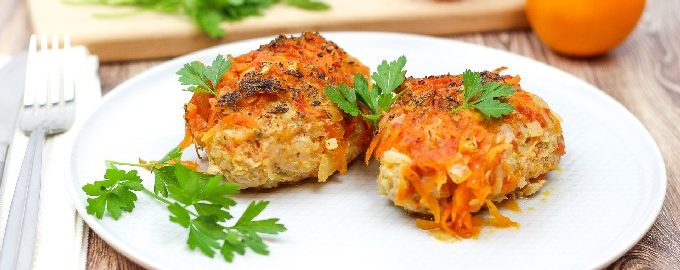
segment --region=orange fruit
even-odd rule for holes
[[[566,55],[586,57],[598,55],[606,52],[623,42],[635,26],[641,15],[645,4],[645,0],[526,0],[526,12],[530,25],[537,36],[553,50]]]

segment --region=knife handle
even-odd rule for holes
[[[0,251],[0,270],[27,269],[31,268],[34,247],[37,227],[38,214],[40,198],[42,154],[46,131],[42,126],[31,132],[22,164],[9,211],[9,215],[5,229],[3,242]]]

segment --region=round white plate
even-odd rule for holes
[[[183,135],[183,105],[191,95],[182,91],[175,72],[186,62],[197,60],[208,62],[219,53],[237,55],[255,49],[272,38],[263,38],[228,44],[190,54],[167,62],[151,69],[122,84],[105,97],[101,106],[79,130],[77,141],[72,150],[68,184],[75,206],[92,229],[112,246],[133,260],[147,267],[167,269],[204,269],[221,268],[244,269],[317,269],[321,268],[364,269],[470,269],[487,268],[580,269],[606,266],[634,245],[649,229],[659,212],[665,195],[666,179],[664,164],[657,146],[642,124],[621,105],[594,87],[562,71],[530,59],[494,49],[442,39],[402,34],[344,32],[324,35],[374,69],[381,59],[393,59],[403,54],[408,57],[408,74],[414,76],[462,72],[466,68],[477,70],[508,66],[507,74],[520,74],[522,87],[542,97],[562,118],[567,151],[558,170],[549,174],[549,182],[541,193],[533,198],[519,201],[523,213],[507,213],[522,226],[516,230],[485,229],[479,238],[446,243],[437,240],[414,225],[414,219],[376,193],[377,166],[366,167],[360,162],[353,163],[347,175],[333,177],[326,183],[307,183],[263,193],[248,193],[237,196],[241,207],[234,210],[240,213],[247,201],[263,198],[272,202],[262,217],[279,217],[289,230],[278,236],[267,238],[272,254],[263,257],[248,251],[247,256],[238,256],[232,264],[227,264],[219,255],[212,259],[187,248],[185,229],[169,221],[167,209],[142,194],[133,213],[126,213],[118,222],[108,217],[98,220],[85,212],[86,195],[79,189],[83,184],[102,178],[105,169],[104,160],[134,161],[138,158],[157,159],[180,141]],[[143,173],[147,185],[152,186],[152,178]]]

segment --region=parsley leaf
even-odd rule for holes
[[[101,219],[106,211],[110,214],[112,218],[116,220],[121,216],[122,212],[131,212],[135,207],[134,203],[138,197],[131,191],[139,191],[143,189],[141,178],[137,175],[137,171],[126,171],[112,168],[107,170],[104,176],[105,180],[96,181],[93,183],[84,185],[82,189],[86,194],[92,197],[87,199],[88,204],[86,208],[88,214],[92,214]]]
[[[213,61],[210,67],[207,68],[205,75],[214,87],[216,87],[223,75],[224,75],[231,65],[231,59],[227,59],[221,55],[218,55]]]
[[[198,93],[206,93],[216,95],[217,93],[216,87],[222,77],[231,65],[231,59],[226,59],[219,53],[213,61],[211,66],[206,66],[202,63],[197,61],[185,64],[176,74],[180,75],[179,80],[180,84],[190,86],[183,90]]]
[[[174,173],[174,167],[166,166],[153,170],[154,174],[154,193],[160,194],[164,197],[168,197],[168,193],[167,184],[170,183],[176,183],[177,179]]]
[[[497,118],[507,115],[514,111],[514,107],[510,104],[506,102],[502,102],[499,98],[511,96],[516,91],[512,85],[495,82],[482,83],[481,73],[472,71],[468,69],[463,73],[464,101],[450,112],[455,113],[464,109],[476,109],[486,116],[486,117]]]
[[[375,82],[376,86],[380,89],[380,94],[383,95],[388,93],[395,89],[404,82],[406,73],[403,69],[406,63],[406,59],[405,56],[402,56],[397,59],[389,63],[385,60],[377,67],[377,71],[373,73],[371,77]]]
[[[361,112],[356,102],[356,91],[344,84],[342,84],[338,86],[328,86],[324,88],[324,90],[331,101],[335,102],[341,109],[352,116],[358,116]]]
[[[170,221],[171,221],[178,224],[184,228],[188,228],[190,224],[191,218],[188,210],[179,204],[177,203],[173,203],[169,205],[168,204],[167,209],[171,212]]]
[[[151,162],[149,165],[151,169],[154,174],[154,193],[163,195],[164,197],[168,196],[167,186],[166,182],[176,183],[176,178],[173,172],[174,168],[167,166],[169,162],[173,161],[177,162],[181,157],[182,153],[182,149],[179,147],[175,147],[167,153],[164,157],[159,160],[155,162]]]
[[[238,227],[239,225],[246,224],[250,222],[265,209],[269,202],[265,201],[262,201],[258,202],[251,202],[247,208],[239,219],[234,226]]]
[[[511,104],[507,103],[503,103],[498,100],[494,99],[486,99],[472,105],[481,112],[488,117],[499,118],[512,112],[514,108]]]
[[[197,202],[197,198],[202,191],[201,188],[201,182],[206,182],[205,176],[181,165],[176,165],[174,168],[174,172],[177,179],[177,184],[168,184],[167,186],[170,197],[185,205],[190,205]]]
[[[189,236],[187,242],[189,246],[192,250],[198,247],[202,253],[210,257],[214,257],[215,250],[220,248],[219,240],[225,237],[224,229],[221,225],[217,224],[217,221],[210,217],[200,216],[190,221],[189,232]]]
[[[324,90],[330,100],[338,106],[343,111],[353,116],[360,115],[376,126],[380,119],[383,112],[388,110],[394,102],[400,96],[394,92],[404,81],[406,71],[403,69],[407,60],[402,56],[395,60],[390,62],[383,60],[371,77],[375,83],[374,85],[369,84],[365,77],[360,74],[354,74],[354,86],[350,87],[345,84],[335,85],[325,87]],[[364,113],[361,109],[362,103],[371,113]]]
[[[182,85],[190,85],[190,87],[184,90],[194,92],[215,94],[212,86],[208,85],[206,80],[203,75],[205,71],[205,67],[202,63],[198,62],[192,62],[184,65],[176,74],[180,76],[179,80]]]
[[[244,245],[259,254],[266,255],[269,253],[267,246],[258,235],[259,233],[275,235],[286,230],[285,226],[279,223],[279,219],[254,220],[266,207],[270,203],[266,201],[260,201],[258,202],[251,202],[234,226],[230,227],[227,236],[226,240],[221,250],[222,256],[228,261],[233,260],[234,253],[241,254],[245,251]]]
[[[255,232],[259,233],[272,234],[277,234],[278,232],[285,231],[285,227],[281,224],[277,224],[279,219],[273,218],[274,219],[258,220],[252,220],[256,217],[266,208],[269,203],[268,201],[261,201],[257,202],[251,202],[247,208],[239,219],[233,227],[243,230]]]
[[[492,99],[500,97],[506,97],[511,95],[515,92],[514,88],[510,85],[496,82],[491,82],[483,85],[483,90],[481,95],[479,96],[479,100],[483,100]]]
[[[239,188],[236,184],[224,182],[222,176],[206,174],[192,170],[181,163],[182,148],[176,147],[158,161],[133,163],[106,161],[107,169],[103,180],[84,185],[82,189],[91,198],[87,199],[87,212],[101,219],[107,211],[112,218],[117,219],[125,212],[133,211],[137,197],[134,191],[139,191],[164,204],[169,212],[169,220],[188,230],[187,244],[191,250],[197,249],[206,256],[213,257],[219,252],[226,261],[232,262],[236,254],[242,255],[249,249],[256,253],[265,255],[269,253],[267,245],[259,234],[277,234],[286,230],[277,218],[263,219],[256,219],[268,205],[267,201],[251,202],[234,224],[230,226],[224,223],[235,218],[229,210],[237,204],[230,196],[238,193]],[[147,189],[141,184],[142,180],[135,170],[129,171],[118,169],[116,165],[138,167],[151,171],[154,175],[154,192]],[[216,60],[212,67],[224,66],[223,62]],[[216,79],[220,68],[216,68],[217,73],[205,75]]]
[[[477,72],[473,72],[468,69],[463,72],[463,83],[465,91],[464,92],[464,98],[466,103],[470,101],[476,95],[483,90],[481,82],[481,75]]]

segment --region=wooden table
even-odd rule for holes
[[[621,46],[607,55],[590,59],[579,59],[565,58],[550,51],[529,31],[518,31],[454,36],[450,38],[507,50],[544,62],[573,74],[597,86],[623,104],[646,125],[660,147],[666,162],[668,178],[668,189],[662,211],[652,228],[638,244],[609,268],[616,269],[680,269],[680,17],[677,13],[680,9],[680,0],[649,0],[641,22],[630,38]],[[0,54],[14,53],[26,48],[30,30],[25,3],[21,0],[0,0]],[[110,247],[94,233],[89,231],[88,269],[142,269],[124,257]],[[104,93],[130,77],[161,62],[154,61],[115,63],[102,64],[99,72]]]

